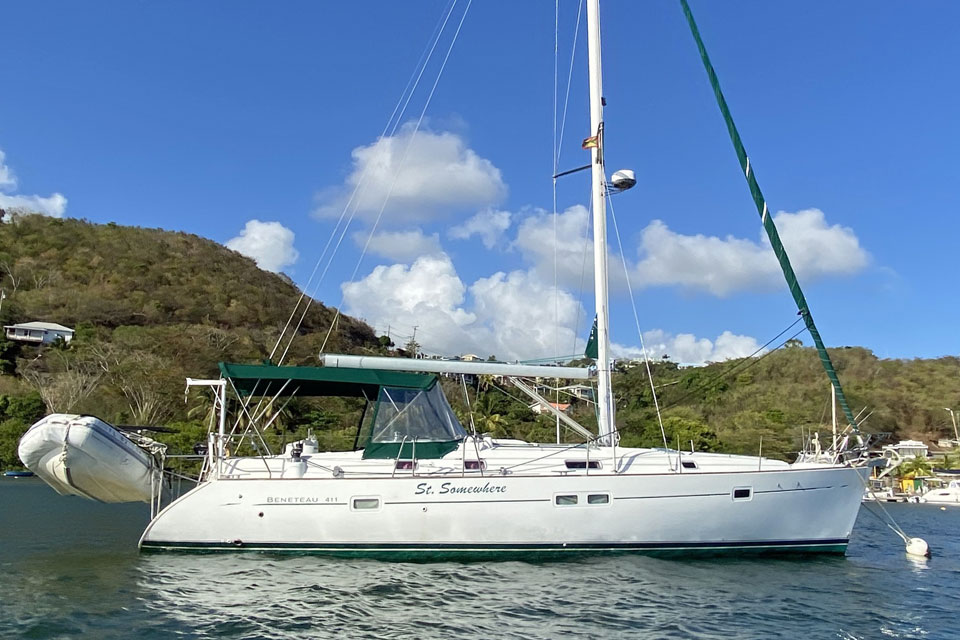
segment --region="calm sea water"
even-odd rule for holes
[[[797,559],[720,559],[670,560],[628,555],[552,563],[521,562],[409,564],[303,556],[139,554],[135,545],[147,520],[146,505],[105,505],[59,496],[36,479],[0,480],[0,638],[548,638],[571,637],[690,638],[908,638],[943,639],[960,637],[960,508],[892,504],[888,510],[906,531],[929,541],[935,556],[927,561],[907,559],[901,542],[881,521],[862,509],[847,556]]]

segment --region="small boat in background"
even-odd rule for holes
[[[139,434],[123,432],[95,417],[65,414],[50,414],[34,424],[21,439],[18,454],[24,465],[62,495],[78,495],[90,499],[108,503],[141,501],[151,503],[161,481],[165,446]]]
[[[23,477],[31,477],[35,475],[33,472],[29,471],[12,470],[8,470],[3,473],[4,477],[22,478]]]
[[[926,493],[920,498],[920,502],[932,504],[949,504],[960,505],[960,480],[951,480],[946,487],[936,489],[932,489]]]

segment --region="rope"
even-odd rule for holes
[[[848,404],[832,362],[816,326],[787,254],[782,244],[776,227],[758,183],[746,152],[721,89],[716,73],[710,60],[688,4],[687,0],[680,0],[683,11],[696,43],[719,107],[725,121],[729,135],[747,182],[762,223],[781,268],[789,289],[817,349],[822,364],[836,391],[837,398],[852,429],[859,434],[857,422]]]
[[[900,537],[905,542],[909,542],[909,537],[889,515],[889,514],[881,505],[880,500],[875,503],[883,509],[886,516],[890,518],[890,522],[885,522],[881,516],[873,512],[867,504],[862,505],[865,511],[878,519]],[[876,497],[874,493],[868,489],[873,496],[876,500]]]

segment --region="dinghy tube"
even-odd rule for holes
[[[65,414],[50,414],[34,424],[20,440],[18,454],[24,465],[62,495],[76,495],[105,503],[134,502],[151,502],[162,476],[162,464],[159,460],[166,446],[144,438],[152,450],[148,451],[131,440],[127,435],[96,417]]]

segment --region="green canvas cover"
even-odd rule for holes
[[[437,382],[437,375],[430,374],[412,373],[371,369],[345,369],[301,366],[249,365],[220,362],[219,367],[223,377],[230,380],[241,395],[275,395],[283,388],[283,395],[357,397],[376,398],[383,386],[416,389],[429,389]]]

